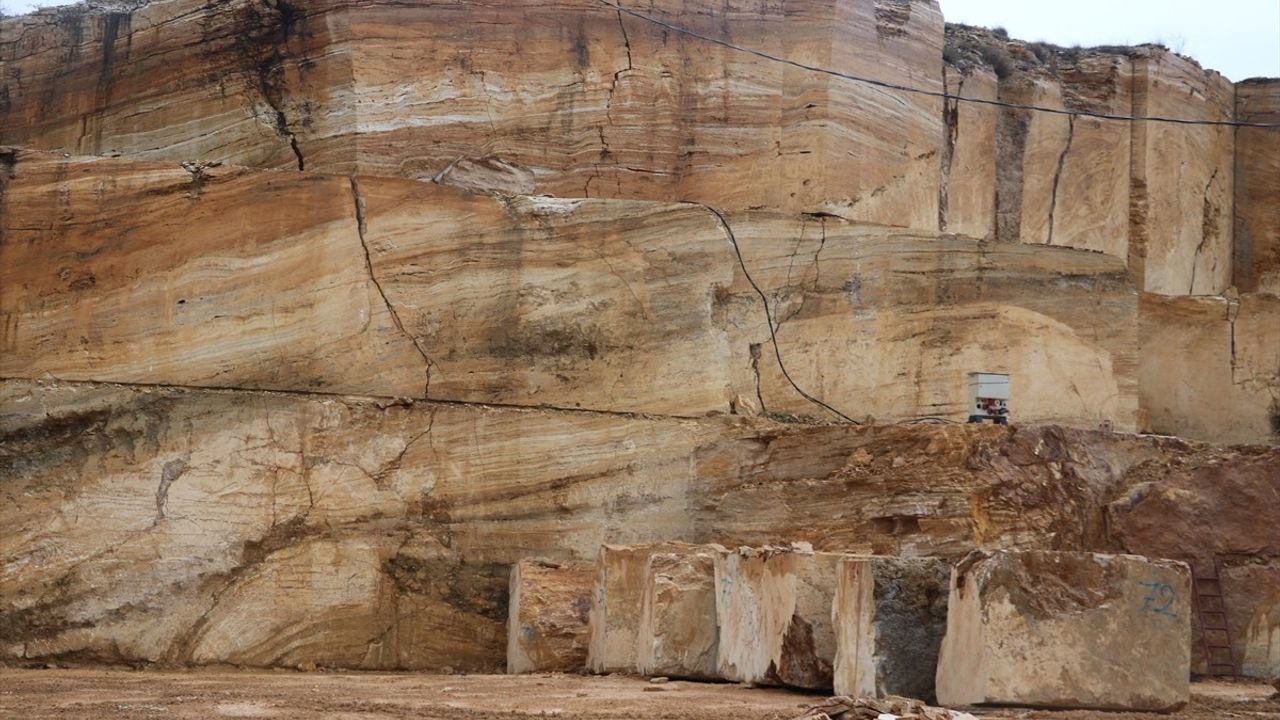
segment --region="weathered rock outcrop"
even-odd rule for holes
[[[508,673],[543,672],[576,672],[585,668],[587,657],[589,608],[595,569],[588,563],[556,563],[534,559],[516,562],[511,569],[508,622],[506,669]]]
[[[1061,708],[1167,711],[1183,706],[1189,699],[1191,584],[1186,564],[1122,555],[1040,552],[999,552],[976,552],[953,569],[946,632],[940,653],[937,677],[938,700],[945,705],[993,704]]]
[[[1149,464],[1178,458],[1188,473],[1211,464],[1246,488],[1274,482],[1275,448],[1224,450],[1182,441],[1053,428],[970,426],[807,426],[728,418],[692,420],[272,392],[6,381],[0,387],[0,477],[6,502],[0,504],[0,651],[6,659],[292,666],[304,662],[355,668],[501,669],[505,665],[509,566],[525,557],[545,557],[556,562],[592,559],[602,543],[686,542],[760,546],[782,536],[810,542],[820,550],[958,557],[975,547],[1123,550],[1128,539],[1110,536],[1106,508],[1135,483],[1151,483],[1150,497],[1158,497],[1166,479]],[[1214,526],[1247,542],[1262,515],[1224,512]],[[1265,611],[1265,600],[1233,603],[1243,618]],[[1198,517],[1182,531],[1192,539],[1203,525]]]
[[[935,677],[939,650],[946,627],[951,563],[935,558],[847,557],[839,562],[832,614],[837,643],[834,671],[834,689],[837,695],[868,697],[904,696],[935,702]]]

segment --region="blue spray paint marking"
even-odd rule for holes
[[[1143,602],[1143,610],[1176,619],[1178,615],[1170,610],[1177,600],[1177,595],[1169,584],[1157,582],[1149,582],[1139,581],[1138,584],[1149,589],[1148,593]]]

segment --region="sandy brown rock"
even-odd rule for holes
[[[1181,707],[1189,700],[1191,586],[1189,569],[1182,563],[1125,555],[999,551],[974,553],[957,565],[952,574],[946,634],[942,642],[937,675],[938,700],[945,705],[999,704],[1057,708],[1168,711]]]
[[[1147,294],[1140,296],[1141,400],[1150,428],[1161,433],[1226,442],[1276,442],[1280,437],[1280,316],[1280,296],[1252,292],[1236,297],[1171,297]]]
[[[657,542],[635,545],[604,545],[599,548],[595,565],[595,579],[591,597],[587,667],[594,673],[637,672],[639,653],[639,641],[645,607],[644,601],[650,559],[654,554],[677,552],[684,553],[697,552],[697,547],[681,542]]]
[[[1122,262],[1095,253],[1020,245],[994,246],[956,236],[890,230],[831,219],[752,212],[719,216],[697,205],[476,195],[428,183],[81,158],[18,152],[3,199],[5,243],[0,248],[0,310],[8,319],[0,332],[0,374],[7,376],[359,394],[691,416],[723,411],[841,418],[795,391],[797,386],[849,417],[899,420],[925,416],[967,418],[967,372],[1006,371],[1015,377],[1015,420],[1133,428],[1136,417],[1135,301]],[[775,352],[760,289],[777,328]]]
[[[717,661],[719,677],[747,683],[776,684],[808,689],[830,689],[836,642],[831,608],[836,584],[836,569],[840,554],[815,552],[806,543],[784,547],[742,548],[715,558],[716,619],[720,629]]]
[[[1142,291],[1172,295],[1217,295],[1231,285],[1232,229],[1235,163],[1234,128],[1222,126],[1193,126],[1147,121],[1133,123],[1129,260]],[[1155,47],[1147,47],[1133,59],[1133,115],[1221,121],[1235,118],[1234,86],[1218,73],[1203,70],[1192,60]]]
[[[704,679],[717,679],[718,624],[716,617],[715,558],[727,552],[723,547],[713,545],[693,550],[671,553],[657,553],[650,556],[645,583],[642,613],[637,642],[637,669],[642,675]]]
[[[591,0],[549,4],[522,0],[486,8],[470,5],[236,0],[211,5],[193,0],[145,3],[134,12],[49,11],[6,21],[0,55],[13,70],[5,79],[9,99],[0,118],[6,141],[78,153],[226,162],[425,179],[484,163],[516,169],[520,192],[669,201],[689,198],[721,207],[833,212],[857,220],[935,229],[942,101],[849,82],[686,36]],[[840,2],[742,0],[731,4],[662,2],[632,9],[653,19],[776,56],[940,91],[943,18],[935,0],[847,0]],[[485,186],[512,189],[501,176]]]
[[[1109,533],[1105,507],[1132,482],[1164,483],[1165,471],[1143,463],[1179,458],[1189,472],[1210,464],[1252,486],[1270,481],[1262,472],[1276,464],[1275,448],[1225,449],[1173,440],[1054,428],[971,426],[804,426],[725,418],[686,420],[266,392],[6,381],[0,387],[0,486],[13,501],[1,504],[0,652],[7,661],[172,662],[294,667],[305,662],[349,668],[499,670],[505,665],[510,565],[526,557],[546,557],[557,563],[590,560],[604,543],[636,544],[670,540],[762,545],[783,536],[811,542],[820,550],[956,557],[975,547],[1120,549]],[[1261,515],[1233,513],[1219,519],[1245,542]],[[1246,618],[1264,611],[1247,596],[1227,599]],[[1204,525],[1197,519],[1183,530],[1193,542]]]
[[[937,558],[846,557],[839,561],[832,613],[837,645],[834,667],[834,689],[837,695],[868,697],[904,696],[935,702],[935,677],[939,648],[946,628],[948,591],[952,564]]]
[[[1235,211],[1233,273],[1234,284],[1240,292],[1267,292],[1280,295],[1280,205],[1274,199],[1280,195],[1280,142],[1276,141],[1280,130],[1242,127],[1236,130],[1235,183],[1234,207]],[[1280,79],[1254,79],[1235,84],[1236,117],[1239,121],[1257,123],[1280,123]]]
[[[511,569],[509,609],[507,632],[507,672],[512,674],[531,672],[573,672],[582,670],[586,667],[590,600],[595,569],[590,563],[556,563],[536,559],[517,562]]]

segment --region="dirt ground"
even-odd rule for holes
[[[18,670],[0,669],[0,718],[291,718],[467,720],[506,718],[630,719],[635,718],[745,720],[784,720],[796,716],[821,697],[773,689],[750,689],[734,685],[679,682],[656,684],[630,677],[379,674],[355,673],[246,672],[215,670],[175,672],[81,669]],[[1195,683],[1192,704],[1179,713],[1164,716],[1121,713],[1029,711],[1008,709],[975,711],[985,719],[1125,720],[1129,718],[1228,718],[1280,720],[1280,701],[1268,699],[1272,688],[1260,682],[1216,681]]]

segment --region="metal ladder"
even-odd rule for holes
[[[1207,674],[1219,676],[1235,675],[1235,670],[1225,602],[1220,576],[1220,564],[1215,556],[1210,564],[1192,564],[1192,582],[1200,624],[1202,646],[1205,654]],[[1205,574],[1211,570],[1212,574]]]

